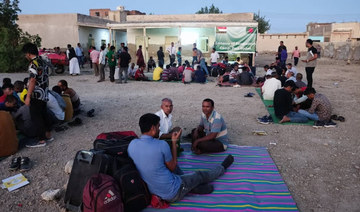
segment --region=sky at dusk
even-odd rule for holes
[[[167,0],[126,0],[122,1],[116,0],[63,0],[59,1],[49,0],[20,0],[20,4],[21,14],[41,14],[64,13],[79,13],[89,15],[89,9],[107,8],[114,10],[120,5],[125,6],[125,10],[138,10],[145,13],[162,14],[193,14],[202,7],[213,4],[225,13],[260,12],[260,14],[270,20],[271,28],[269,33],[283,33],[306,32],[306,25],[310,22],[360,22],[360,0],[344,0],[340,1],[326,0],[304,0],[300,1],[278,0],[271,1],[267,0],[254,0],[250,1],[236,0],[183,0],[179,1]]]

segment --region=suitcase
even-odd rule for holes
[[[107,174],[112,168],[112,157],[104,153],[104,151],[94,150],[88,151],[78,151],[75,157],[73,167],[70,176],[66,191],[64,200],[66,208],[71,211],[81,211],[82,204],[83,192],[84,187],[89,179],[95,174],[102,173]]]
[[[128,146],[132,140],[138,138],[136,134],[132,131],[128,131],[124,132],[117,132],[103,133],[97,136],[97,138],[94,142],[93,145],[95,150],[104,150],[106,154],[117,156],[128,157],[127,150]]]

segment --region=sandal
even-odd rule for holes
[[[75,118],[75,120],[71,122],[68,123],[69,126],[78,126],[82,125],[82,120],[79,118]]]
[[[18,169],[19,169],[21,161],[21,157],[14,157],[11,162],[10,166],[9,167],[9,171],[14,171]]]
[[[337,115],[333,115],[329,118],[333,120],[338,120],[338,116]]]
[[[343,116],[339,116],[338,115],[337,120],[341,122],[345,122],[345,118]]]
[[[21,160],[20,169],[21,173],[22,171],[26,171],[30,170],[30,159],[27,157],[23,157]]]

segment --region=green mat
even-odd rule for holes
[[[264,100],[262,96],[261,89],[262,88],[255,88],[256,91],[259,95],[264,104],[270,115],[271,115],[274,122],[275,123],[279,124],[280,119],[275,115],[275,112],[273,107],[268,107],[273,105],[273,101],[271,100]],[[294,123],[290,122],[282,123],[284,125],[307,125],[312,126],[314,125],[314,121],[310,120],[308,122],[304,123]]]

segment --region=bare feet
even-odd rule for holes
[[[280,121],[278,122],[281,123],[290,122],[290,118],[286,117],[288,116],[283,116],[283,119]]]

